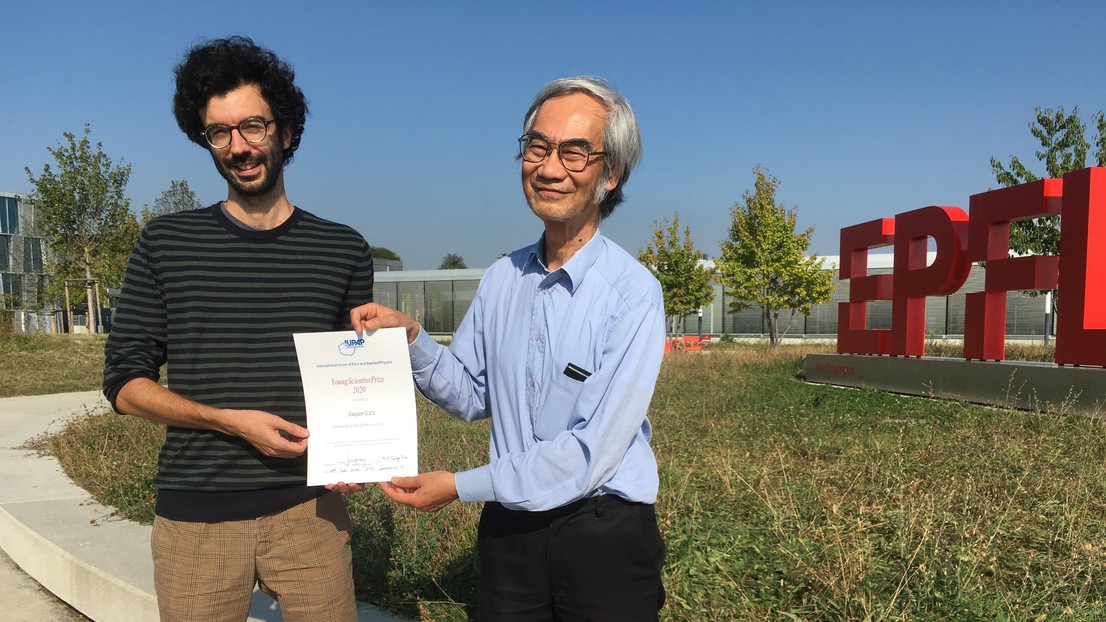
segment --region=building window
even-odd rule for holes
[[[22,284],[20,296],[23,308],[40,308],[44,305],[48,280],[48,276],[44,274],[24,274],[22,277]]]
[[[24,240],[24,258],[23,271],[26,273],[43,273],[44,271],[42,252],[42,238],[25,237]]]
[[[5,234],[19,234],[19,227],[18,200],[12,197],[0,197],[0,233]]]
[[[11,236],[0,235],[0,271],[8,271],[12,270],[11,251]]]
[[[421,281],[397,282],[397,304],[394,308],[421,323],[425,320],[425,282]]]
[[[2,304],[0,304],[0,308],[12,308],[21,306],[22,300],[22,291],[20,275],[12,273],[0,273],[0,293],[2,293]]]

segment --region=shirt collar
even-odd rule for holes
[[[566,282],[566,288],[573,294],[582,282],[587,272],[595,263],[604,249],[604,242],[600,232],[597,230],[591,239],[582,247],[558,270],[548,274],[542,282],[550,284],[564,278]],[[526,263],[527,271],[531,269],[542,272],[549,272],[545,266],[544,249],[544,232],[536,244],[532,245],[529,250],[529,255]]]

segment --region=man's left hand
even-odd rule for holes
[[[324,486],[327,490],[340,492],[344,497],[354,493],[361,492],[364,488],[364,486],[360,484],[339,482],[335,484],[328,484]]]
[[[393,477],[391,481],[379,483],[385,495],[399,503],[407,505],[421,511],[432,512],[439,510],[458,498],[454,474],[446,471],[435,471],[409,477]]]

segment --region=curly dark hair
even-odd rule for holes
[[[284,150],[284,163],[290,163],[301,139],[308,109],[305,95],[294,83],[294,70],[270,50],[258,46],[249,37],[233,36],[224,39],[208,40],[193,47],[175,69],[176,89],[173,101],[173,111],[179,127],[192,141],[205,148],[209,147],[202,134],[204,129],[200,114],[212,96],[225,94],[244,84],[256,84],[270,107],[279,126],[291,128],[291,140],[288,148]]]

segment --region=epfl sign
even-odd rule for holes
[[[1058,289],[1055,363],[1063,365],[1106,366],[1106,168],[1095,167],[1069,173],[1058,179],[1046,179],[970,196],[968,214],[958,207],[927,207],[841,229],[840,279],[850,281],[849,301],[839,303],[837,351],[841,353],[924,356],[926,296],[951,295],[964,285],[973,262],[986,262],[984,290],[966,294],[964,341],[964,359],[999,360],[1004,359],[1007,291]],[[1009,257],[1009,228],[1010,222],[1061,214],[1060,256]],[[866,302],[876,300],[892,300],[891,330],[866,328]],[[894,245],[894,267],[891,275],[867,275],[868,249]],[[934,240],[937,255],[931,265],[926,266],[929,238]]]

